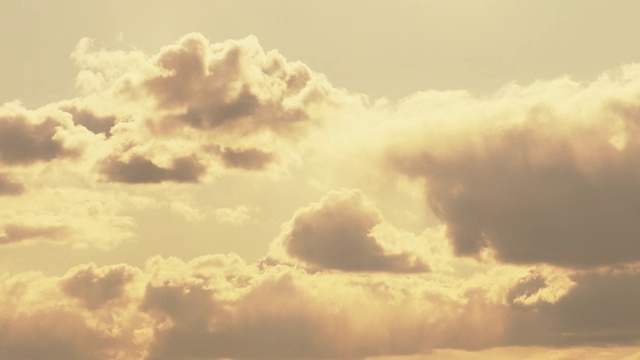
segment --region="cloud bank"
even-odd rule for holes
[[[640,227],[636,218],[640,204],[639,130],[640,67],[631,64],[583,85],[566,78],[523,85],[511,84],[482,99],[463,91],[417,93],[397,102],[369,98],[340,89],[302,63],[288,60],[275,50],[265,51],[254,36],[213,44],[201,34],[189,34],[153,53],[99,49],[88,39],[81,40],[72,56],[78,67],[78,96],[31,110],[14,101],[0,107],[0,248],[21,258],[0,269],[0,352],[9,358],[92,359],[354,359],[415,356],[419,358],[514,355],[537,349],[550,358],[615,346],[611,353],[637,356],[640,341],[639,292]],[[43,270],[42,252],[70,254],[63,272]],[[237,247],[242,256],[216,249]],[[33,271],[13,270],[29,265]]]

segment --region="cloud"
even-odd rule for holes
[[[167,120],[177,120],[185,125],[199,129],[252,132],[268,129],[288,134],[308,120],[309,116],[296,102],[315,75],[305,66],[299,63],[289,63],[275,51],[265,53],[253,36],[237,41],[228,41],[221,44],[210,44],[201,34],[189,34],[180,39],[177,44],[165,47],[153,60],[158,73],[144,79],[134,92],[143,91],[154,98],[158,108],[172,112]]]
[[[303,359],[318,359],[325,358],[346,359],[380,355],[421,353],[436,347],[483,347],[495,343],[501,334],[499,307],[481,292],[476,291],[461,295],[461,300],[451,293],[438,291],[422,278],[405,278],[403,282],[390,277],[381,279],[342,273],[317,273],[313,275],[283,266],[273,267],[259,271],[252,267],[195,267],[196,260],[188,263],[156,258],[148,269],[165,268],[148,283],[141,308],[156,319],[157,323],[149,352],[149,359],[180,358]],[[493,319],[491,329],[481,326],[489,319]]]
[[[80,315],[62,310],[54,311],[37,311],[29,315],[18,315],[10,317],[0,316],[0,348],[2,348],[2,356],[11,359],[41,359],[64,360],[93,360],[103,359],[108,353],[105,349],[108,340],[99,333],[87,327]]]
[[[11,334],[1,340],[16,358],[25,357],[33,351],[51,351],[71,358],[83,356],[88,359],[109,357],[114,359],[221,358],[257,359],[343,359],[431,353],[435,349],[481,350],[499,346],[557,346],[568,347],[599,344],[632,344],[637,336],[638,321],[633,315],[637,298],[637,269],[603,270],[573,274],[574,287],[555,298],[547,293],[563,281],[555,268],[526,269],[509,266],[477,266],[470,276],[445,277],[435,274],[407,275],[312,272],[284,265],[259,268],[257,264],[247,264],[235,254],[200,256],[187,262],[174,258],[150,257],[143,270],[124,265],[99,267],[93,264],[78,266],[59,278],[24,273],[0,279],[0,290],[5,296],[0,301],[0,333]],[[42,347],[33,349],[24,345],[38,339]],[[522,297],[537,299],[529,304]],[[44,332],[51,327],[56,332]]]
[[[406,252],[394,253],[372,234],[374,227],[382,222],[382,217],[378,209],[364,199],[362,193],[355,191],[331,192],[319,202],[297,212],[289,224],[289,228],[282,236],[282,244],[288,254],[313,266],[329,269],[370,272],[382,271],[404,273],[429,271],[429,266],[416,256]]]
[[[105,160],[101,165],[102,171],[110,181],[126,183],[158,183],[166,181],[183,182],[198,182],[200,177],[204,175],[206,169],[195,156],[177,158],[173,159],[171,166],[167,168],[159,166],[150,160],[139,156],[135,156],[126,162],[112,158]]]
[[[21,195],[25,190],[24,185],[15,181],[10,177],[6,174],[0,172],[0,196]]]
[[[485,248],[493,249],[500,260],[520,264],[545,263],[574,268],[584,268],[637,261],[640,257],[640,227],[634,217],[640,202],[640,174],[637,170],[639,152],[636,96],[640,91],[638,68],[626,68],[615,78],[605,76],[589,85],[581,85],[565,79],[539,83],[526,87],[508,87],[490,99],[474,99],[465,94],[417,95],[403,105],[429,118],[418,131],[409,119],[402,144],[394,144],[388,154],[393,168],[410,177],[423,181],[428,204],[439,219],[447,225],[450,238],[458,255],[476,256]],[[429,108],[431,103],[438,103],[439,107]]]
[[[223,149],[219,151],[219,153],[224,166],[231,168],[238,168],[248,170],[264,170],[270,163],[274,161],[274,158],[272,154],[256,149],[243,149],[239,150],[231,149]]]
[[[2,225],[2,232],[0,232],[0,245],[5,244],[18,243],[18,242],[38,240],[61,241],[69,233],[69,229],[62,226],[32,225],[16,224],[11,223]]]
[[[73,116],[73,122],[83,126],[93,133],[102,133],[109,136],[111,128],[115,125],[116,120],[115,116],[98,116],[91,111],[86,109],[81,109],[73,107],[65,108],[63,110],[69,113]]]
[[[220,43],[211,43],[201,34],[192,33],[161,49],[157,54],[147,55],[139,51],[114,51],[94,48],[90,40],[84,39],[79,43],[73,56],[80,69],[78,80],[84,93],[80,98],[60,102],[57,107],[71,115],[74,123],[106,137],[93,140],[90,157],[108,180],[121,183],[198,182],[205,173],[216,177],[228,170],[239,169],[256,171],[275,170],[297,157],[297,146],[309,133],[320,128],[327,119],[327,110],[344,106],[350,95],[331,86],[324,76],[315,73],[302,63],[288,61],[276,51],[264,51],[254,37]],[[185,169],[176,169],[169,158],[183,164]]]
[[[583,272],[573,275],[574,287],[564,296],[553,303],[542,301],[531,304],[515,304],[512,308],[511,323],[505,338],[505,343],[513,345],[570,346],[596,345],[601,346],[616,344],[627,346],[637,344],[640,329],[638,325],[640,320],[634,305],[640,300],[640,291],[636,291],[640,283],[640,274],[636,268],[628,269],[606,269]]]
[[[134,308],[111,308],[100,311],[89,311],[75,306],[65,294],[60,291],[60,279],[35,273],[24,273],[9,277],[5,276],[0,279],[0,292],[4,295],[0,301],[0,345],[2,356],[13,359],[40,359],[44,358],[58,360],[76,359],[89,360],[109,359],[120,360],[140,359],[144,357],[135,344],[144,338],[135,333],[136,328],[144,325],[145,321]]]
[[[34,188],[20,196],[3,197],[3,207],[0,207],[0,237],[3,243],[27,246],[36,246],[40,241],[81,248],[92,248],[108,249],[133,236],[134,220],[124,212],[145,207],[145,198],[117,192],[102,192],[69,188],[48,188],[38,189]]]
[[[133,269],[125,265],[97,268],[94,263],[74,268],[67,272],[61,284],[64,293],[70,297],[80,299],[84,307],[92,311],[101,308],[109,303],[120,299],[124,297],[127,284],[133,281],[136,273]]]
[[[25,118],[20,116],[14,117],[0,115],[0,162],[9,165],[26,165],[41,161],[49,161],[59,157],[67,157],[75,155],[77,153],[66,148],[61,140],[56,138],[56,128],[61,124],[52,118],[48,118],[41,122],[37,123],[32,123]]]

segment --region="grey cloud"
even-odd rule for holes
[[[95,265],[91,264],[74,269],[67,273],[61,283],[61,287],[68,296],[80,299],[85,307],[90,310],[95,310],[100,308],[108,303],[121,298],[125,295],[125,286],[133,280],[134,275],[128,267],[123,265],[97,269]]]
[[[101,171],[110,181],[126,183],[158,183],[166,181],[181,182],[198,182],[206,172],[206,168],[195,156],[182,157],[174,159],[171,168],[164,168],[157,165],[150,160],[140,156],[134,156],[128,161],[123,161],[112,158],[105,160],[101,165]]]
[[[45,240],[58,241],[68,233],[68,229],[61,226],[33,226],[17,224],[7,224],[3,226],[4,236],[0,231],[0,245],[5,244],[16,243],[24,241],[44,239]]]
[[[81,125],[85,127],[89,130],[94,133],[103,133],[108,136],[110,135],[110,130],[115,124],[116,119],[115,116],[98,116],[89,110],[72,107],[63,109],[65,111],[69,113],[73,116],[73,123]]]
[[[640,312],[637,307],[640,302],[640,274],[636,272],[617,271],[593,271],[577,275],[573,278],[577,285],[566,295],[554,304],[542,302],[530,306],[514,304],[511,311],[510,326],[505,333],[505,344],[510,345],[575,346],[587,345],[591,346],[620,345],[637,345],[640,341]]]
[[[256,149],[223,149],[217,151],[225,167],[232,168],[238,168],[248,170],[264,170],[270,163],[274,161],[274,157],[273,154]]]
[[[293,256],[319,268],[336,269],[346,271],[380,271],[404,273],[429,271],[429,267],[418,259],[407,253],[393,254],[388,254],[378,240],[369,233],[382,219],[377,209],[365,203],[361,194],[356,192],[350,193],[332,193],[317,206],[306,209],[295,216],[291,223],[291,230],[285,235],[284,244],[287,251]]]
[[[165,109],[184,109],[174,115],[168,116],[165,120],[170,123],[179,122],[198,129],[216,129],[222,131],[235,131],[241,133],[248,133],[268,129],[283,133],[290,133],[297,130],[301,124],[307,122],[308,116],[301,108],[293,108],[282,105],[285,99],[298,95],[304,88],[311,77],[310,70],[299,64],[287,64],[283,58],[276,53],[265,53],[253,39],[247,39],[236,42],[227,42],[213,46],[199,34],[192,34],[185,37],[176,45],[165,48],[157,57],[155,64],[166,72],[146,80],[142,86],[148,94],[154,97],[158,108]],[[284,90],[277,90],[281,85],[264,87],[266,83],[281,84]],[[256,74],[264,80],[254,79]]]
[[[640,224],[636,216],[640,210],[640,172],[638,172],[640,147],[630,141],[622,151],[609,142],[610,133],[595,126],[588,128],[577,128],[569,135],[558,135],[558,129],[530,120],[524,124],[497,131],[482,133],[482,146],[463,145],[444,152],[439,149],[429,149],[409,156],[396,154],[391,157],[395,167],[405,174],[425,180],[428,203],[435,213],[448,226],[448,234],[458,255],[475,256],[486,246],[494,249],[499,260],[514,263],[546,263],[575,268],[586,268],[604,265],[637,261],[640,257]]]
[[[26,190],[23,184],[13,181],[7,174],[0,173],[0,196],[7,195],[19,195],[21,194]]]
[[[37,124],[32,124],[22,117],[0,117],[0,162],[10,165],[20,165],[29,164],[40,161],[48,161],[60,157],[68,157],[76,154],[75,152],[65,148],[64,144],[59,140],[53,138],[56,133],[56,127],[60,124],[52,119],[47,119],[41,123]]]

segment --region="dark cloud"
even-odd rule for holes
[[[541,302],[531,305],[513,305],[510,326],[505,333],[505,343],[511,345],[574,346],[586,345],[590,346],[621,345],[637,345],[640,341],[640,312],[637,305],[640,301],[640,274],[636,272],[614,271],[597,272],[593,271],[574,276],[576,285],[570,292],[555,303]]]
[[[94,264],[89,264],[73,269],[66,274],[61,284],[63,291],[69,296],[75,298],[80,299],[85,307],[90,310],[96,310],[108,303],[121,298],[125,295],[125,286],[133,280],[134,275],[128,267],[123,265],[97,269]]]
[[[199,34],[191,34],[181,39],[178,44],[164,48],[156,59],[156,65],[163,70],[162,74],[146,79],[142,88],[156,100],[157,107],[164,110],[179,110],[166,118],[164,129],[170,129],[176,126],[176,122],[198,129],[216,129],[220,131],[231,131],[245,134],[267,129],[283,133],[295,131],[309,117],[301,107],[292,107],[284,105],[286,99],[297,96],[306,86],[312,75],[306,67],[300,64],[289,64],[278,54],[274,52],[266,54],[253,38],[210,46],[207,40]],[[128,89],[126,91],[135,93],[134,97],[139,96],[135,90]]]
[[[80,109],[74,107],[62,109],[69,113],[73,116],[73,122],[83,126],[89,130],[94,133],[102,133],[108,136],[110,135],[110,130],[115,124],[116,119],[115,116],[98,116],[89,110],[85,109]]]
[[[174,159],[171,168],[164,168],[157,165],[150,160],[140,156],[134,156],[128,161],[123,161],[112,158],[105,160],[101,165],[101,171],[110,181],[126,183],[158,183],[166,181],[179,182],[198,182],[205,173],[207,168],[194,156],[181,157]]]
[[[377,209],[365,202],[362,195],[356,191],[349,193],[332,193],[317,205],[296,214],[291,223],[291,230],[285,235],[284,245],[289,254],[319,268],[336,269],[346,271],[380,271],[404,273],[429,271],[429,267],[410,253],[390,254],[370,232],[382,219]]]
[[[61,240],[64,236],[68,234],[68,229],[61,226],[33,226],[17,224],[7,224],[3,226],[4,235],[0,231],[0,245],[32,240],[45,240],[56,241]]]
[[[548,263],[566,267],[585,268],[611,264],[633,262],[640,259],[640,225],[635,216],[640,210],[640,148],[635,140],[629,141],[623,149],[618,149],[610,142],[611,132],[596,126],[577,127],[569,134],[548,124],[531,119],[523,124],[479,134],[482,145],[474,145],[472,138],[465,145],[454,145],[448,150],[433,148],[409,156],[399,155],[391,157],[395,167],[405,174],[425,180],[428,203],[438,217],[447,225],[448,233],[458,255],[475,256],[486,246],[494,249],[499,260],[514,263]],[[461,143],[460,139],[451,136],[451,143]]]
[[[19,195],[21,194],[26,190],[23,184],[13,181],[7,174],[0,173],[0,196],[7,195]]]
[[[62,141],[54,138],[56,132],[56,128],[60,123],[52,119],[48,119],[38,124],[32,124],[22,117],[0,117],[0,162],[10,165],[22,165],[29,164],[40,161],[48,161],[60,157],[67,157],[75,154],[75,152],[65,148]]]
[[[225,167],[232,168],[238,168],[248,170],[264,170],[270,163],[274,161],[274,156],[270,153],[261,151],[257,149],[224,149],[217,151]]]

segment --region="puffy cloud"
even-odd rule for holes
[[[81,109],[73,107],[65,108],[63,110],[69,113],[73,116],[73,122],[83,126],[93,133],[102,133],[108,136],[112,127],[115,125],[116,117],[112,115],[108,116],[98,116],[91,111],[86,109]]]
[[[419,272],[429,271],[429,266],[415,255],[407,252],[394,252],[372,234],[374,227],[382,222],[382,217],[378,209],[364,198],[359,191],[343,191],[330,193],[319,202],[297,212],[289,224],[289,228],[281,237],[282,245],[287,253],[315,267],[351,271]]]
[[[637,170],[640,151],[637,139],[637,96],[640,92],[640,70],[632,67],[623,69],[618,76],[604,76],[591,84],[584,86],[565,79],[522,87],[512,86],[488,99],[474,99],[465,94],[423,94],[407,100],[404,106],[421,115],[422,123],[420,130],[409,119],[407,129],[397,131],[404,134],[403,144],[393,146],[389,153],[394,168],[411,177],[424,181],[428,203],[438,218],[445,223],[458,255],[476,256],[485,248],[492,248],[500,260],[515,263],[546,263],[569,267],[582,268],[637,261],[640,257],[640,227],[634,217],[640,202],[640,174]]]
[[[296,103],[297,99],[314,76],[307,67],[299,63],[288,63],[281,55],[274,51],[264,53],[253,36],[239,41],[230,41],[220,44],[210,44],[201,34],[191,34],[182,38],[177,44],[165,47],[154,59],[158,72],[152,76],[145,78],[141,84],[142,89],[154,98],[158,108],[171,111],[172,115],[168,119],[177,120],[191,127],[203,129],[239,130],[253,132],[264,128],[286,133],[292,131],[308,119],[308,115]]]
[[[236,358],[259,359],[291,358],[298,359],[331,358],[358,358],[387,354],[406,354],[426,352],[435,347],[457,347],[472,348],[489,346],[497,341],[501,334],[500,324],[504,323],[499,305],[480,289],[459,289],[450,292],[425,279],[408,277],[402,280],[336,273],[321,273],[311,274],[283,266],[270,267],[258,272],[254,267],[220,266],[204,268],[197,259],[187,264],[175,260],[156,258],[150,263],[149,272],[158,273],[154,268],[166,268],[149,281],[141,308],[157,319],[149,359],[180,358]]]
[[[636,303],[637,269],[604,270],[558,276],[558,269],[544,268],[533,270],[504,266],[477,268],[471,276],[452,278],[432,274],[424,275],[359,274],[335,272],[309,272],[283,265],[259,268],[254,264],[246,264],[239,256],[218,254],[200,257],[187,262],[174,258],[151,257],[143,270],[123,265],[100,267],[90,264],[76,267],[60,278],[47,278],[32,273],[0,278],[0,290],[6,295],[0,302],[0,330],[3,334],[3,348],[16,358],[47,351],[69,358],[158,359],[178,358],[299,359],[335,358],[343,359],[431,353],[435,349],[479,350],[499,346],[575,346],[599,344],[632,344],[637,338],[637,319],[633,316]],[[468,352],[444,350],[433,353],[466,356]],[[562,284],[567,275],[576,283],[571,289]],[[543,293],[560,289],[565,291],[556,298]],[[40,347],[30,348],[25,345],[32,341],[40,341]],[[527,303],[523,298],[536,299]],[[44,332],[51,327],[56,332]]]
[[[93,150],[93,160],[98,163],[97,168],[111,181],[126,183],[197,182],[206,174],[216,177],[227,169],[240,169],[253,171],[274,170],[280,164],[285,165],[297,158],[295,148],[306,135],[326,122],[326,110],[346,106],[349,93],[334,89],[323,76],[313,72],[302,63],[288,61],[276,51],[264,51],[254,37],[212,44],[200,34],[193,33],[185,36],[174,44],[162,48],[157,54],[149,56],[137,51],[122,51],[96,50],[88,39],[81,41],[73,55],[81,70],[78,80],[82,83],[85,93],[81,98],[60,102],[58,107],[72,116],[74,123],[85,127],[94,133],[104,133],[100,148]]]
[[[126,285],[133,281],[137,272],[131,268],[125,265],[97,268],[93,263],[72,269],[66,274],[61,284],[64,293],[70,297],[80,299],[86,308],[93,311],[106,305],[110,302],[117,301],[125,296]]]
[[[9,175],[0,172],[0,196],[7,195],[19,195],[25,191],[25,186],[20,183],[12,179]]]
[[[97,360],[102,359],[127,360],[144,358],[143,353],[135,343],[143,341],[143,337],[135,332],[138,327],[145,327],[145,321],[134,308],[127,306],[136,304],[132,302],[118,309],[113,307],[103,311],[90,311],[75,306],[65,294],[60,291],[60,278],[45,277],[35,272],[0,278],[0,292],[4,295],[0,301],[0,346],[4,357],[15,359],[38,359],[43,358],[60,360],[67,359],[78,359]],[[92,284],[84,284],[90,288]]]
[[[73,150],[67,149],[62,141],[56,137],[56,128],[61,125],[57,120],[50,118],[38,123],[33,123],[21,116],[13,117],[0,114],[0,162],[9,165],[22,165],[29,164],[40,161],[48,161],[60,157],[68,157],[76,154]]]

